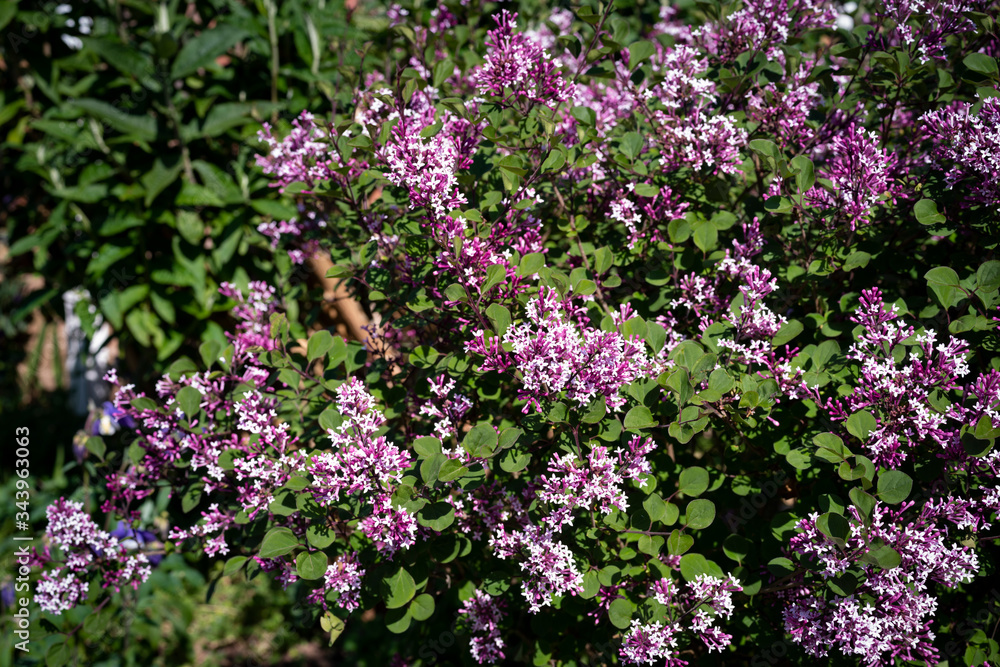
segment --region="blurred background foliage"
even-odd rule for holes
[[[141,386],[149,386],[173,360],[211,339],[224,340],[229,307],[218,294],[219,283],[262,279],[299,283],[288,306],[293,310],[318,307],[313,273],[273,254],[256,228],[263,219],[285,219],[296,213],[293,203],[277,195],[254,164],[261,122],[270,122],[282,136],[302,109],[327,116],[352,101],[362,42],[391,40],[384,6],[339,0],[198,1],[80,0],[41,2],[0,1],[0,423],[31,428],[32,475],[40,488],[31,501],[33,525],[44,525],[44,508],[55,499],[89,481],[88,464],[74,461],[70,444],[85,420],[68,411],[64,292],[81,288],[89,294],[74,308],[89,338],[104,321],[111,326],[123,374]],[[105,656],[96,664],[197,665],[331,664],[320,648],[318,624],[294,605],[295,589],[286,592],[266,578],[236,583],[214,568],[169,555],[130,604],[98,614],[85,607],[74,611],[93,636],[105,636],[88,654]],[[13,506],[0,507],[0,551],[12,553]],[[9,617],[4,619],[0,666],[12,665],[15,655]],[[151,519],[165,511],[168,498],[160,497],[142,509]],[[17,664],[44,664],[44,654],[18,655]],[[13,480],[5,471],[1,496],[13,499]],[[371,623],[379,641],[390,641],[382,623]],[[8,584],[13,562],[4,562],[0,584]],[[338,647],[340,652],[358,651],[350,642]]]

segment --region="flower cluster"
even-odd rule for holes
[[[515,33],[517,14],[502,10],[500,14],[494,17],[497,27],[489,31],[486,41],[487,52],[484,64],[472,75],[481,94],[499,97],[507,103],[520,103],[555,105],[568,99],[572,87],[563,78],[545,49],[524,33]]]
[[[541,410],[541,402],[555,400],[561,393],[581,407],[601,397],[609,409],[618,410],[626,402],[619,390],[625,385],[651,373],[652,360],[646,355],[642,341],[613,332],[602,331],[579,322],[579,311],[550,288],[544,288],[526,306],[525,321],[512,324],[503,335],[502,342],[511,348],[508,354],[497,339],[487,339],[483,332],[476,332],[474,339],[466,343],[466,351],[484,356],[481,370],[518,371],[521,379],[520,398],[526,400],[525,411],[533,407]]]
[[[845,218],[851,231],[865,225],[871,224],[875,208],[887,198],[891,199],[900,193],[892,178],[897,159],[894,154],[878,147],[879,136],[874,132],[866,132],[863,127],[855,126],[835,136],[832,146],[833,157],[819,175],[830,180],[833,186],[833,192],[817,186],[808,193],[816,205],[838,211],[836,215]]]
[[[851,319],[863,328],[846,356],[861,365],[858,383],[851,394],[843,399],[828,401],[827,408],[834,419],[845,420],[853,414],[865,410],[874,416],[875,424],[864,443],[876,466],[898,467],[907,457],[907,453],[926,443],[934,443],[940,451],[955,445],[962,415],[958,408],[952,407],[943,412],[933,404],[931,393],[950,391],[970,371],[964,356],[969,346],[962,339],[951,337],[944,343],[936,344],[936,333],[930,330],[915,336],[909,355],[898,361],[892,352],[915,334],[914,328],[899,322],[899,306],[883,304],[881,291],[876,287],[862,292],[859,309]]]
[[[931,643],[930,620],[938,606],[930,588],[934,582],[950,587],[973,578],[978,569],[978,556],[968,547],[947,543],[948,531],[941,526],[940,516],[932,506],[925,506],[916,518],[903,516],[915,504],[908,502],[894,510],[878,502],[866,520],[855,507],[849,508],[849,535],[840,543],[821,533],[817,526],[818,514],[812,514],[798,523],[799,533],[790,540],[790,551],[816,566],[822,579],[837,581],[847,595],[825,598],[806,587],[790,590],[783,614],[786,632],[811,655],[824,658],[834,649],[869,664],[891,664],[892,659],[938,661],[938,653]],[[867,553],[878,549],[895,551],[899,558],[899,566],[889,568],[861,560]]]
[[[719,617],[729,619],[735,609],[731,594],[742,590],[740,583],[731,577],[717,577],[702,573],[688,583],[687,591],[679,592],[669,577],[656,580],[648,594],[667,610],[664,621],[654,620],[645,623],[638,619],[633,619],[620,650],[621,657],[629,664],[651,663],[662,659],[669,667],[681,667],[688,663],[679,657],[678,641],[684,631],[681,621],[689,616],[688,629],[703,642],[710,652],[721,651],[730,644],[732,636],[723,632],[715,624]]]
[[[954,187],[961,183],[970,189],[974,199],[995,209],[1000,208],[1000,133],[1000,97],[986,97],[981,99],[979,113],[973,112],[973,105],[962,102],[955,102],[946,107],[929,112],[921,118],[922,131],[934,142],[934,155],[938,168],[944,170],[948,186]]]
[[[83,509],[83,504],[61,498],[45,510],[48,520],[46,535],[50,543],[62,552],[63,558],[56,566],[43,573],[36,587],[36,600],[43,611],[58,615],[87,601],[90,576],[99,575],[103,588],[110,588],[117,592],[127,585],[136,589],[151,575],[151,562],[145,553],[129,553],[137,546],[120,541],[118,537],[101,530]],[[50,561],[49,555],[38,555],[40,565]],[[125,537],[127,533],[123,530],[120,537]]]
[[[373,506],[373,513],[361,521],[359,528],[389,554],[414,544],[417,526],[415,518],[404,509],[394,507],[390,501],[393,483],[398,482],[402,471],[409,467],[411,460],[409,454],[390,444],[384,436],[376,435],[385,418],[375,407],[375,400],[355,377],[337,388],[337,406],[344,420],[339,428],[328,431],[334,450],[313,455],[306,468],[313,479],[311,491],[317,502],[323,506],[338,503],[344,495],[358,495]]]
[[[505,643],[501,635],[499,626],[504,616],[503,612],[504,604],[502,600],[495,599],[483,591],[477,589],[470,598],[464,601],[460,613],[470,635],[470,650],[474,659],[481,664],[494,664],[505,657],[503,650]]]

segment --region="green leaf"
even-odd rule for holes
[[[712,371],[708,380],[708,388],[713,390],[723,395],[727,393],[735,387],[735,382],[729,374],[723,368],[719,368]]]
[[[869,411],[864,410],[850,415],[846,422],[846,429],[853,435],[863,441],[867,440],[868,436],[876,427],[877,423],[874,417]]]
[[[510,312],[505,306],[495,303],[488,307],[486,313],[497,334],[501,336],[506,332],[512,321]]]
[[[871,495],[859,488],[855,487],[850,490],[849,495],[852,502],[858,510],[862,518],[866,523],[871,515],[877,503],[876,499]]]
[[[317,580],[322,578],[326,573],[328,566],[328,559],[325,553],[319,552],[306,552],[304,551],[299,553],[296,559],[296,571],[299,577],[306,580]]]
[[[879,498],[884,502],[891,504],[898,504],[904,501],[909,495],[912,489],[913,481],[906,473],[896,470],[884,470],[879,474],[877,486]]]
[[[666,511],[666,504],[662,498],[658,494],[654,493],[646,498],[643,502],[643,507],[646,512],[652,521],[660,521],[663,517]]]
[[[495,264],[487,267],[486,274],[486,279],[480,289],[481,294],[487,294],[491,288],[503,282],[506,278],[506,269],[503,265]]]
[[[639,552],[651,556],[658,556],[663,549],[663,537],[659,535],[639,535]]]
[[[523,432],[520,428],[513,427],[509,427],[500,431],[499,440],[499,445],[501,449],[508,449],[516,444]]]
[[[416,590],[414,579],[404,567],[400,566],[392,574],[383,578],[381,584],[382,595],[388,609],[399,609],[411,601],[414,597]]]
[[[723,541],[723,550],[726,556],[738,563],[742,562],[750,552],[752,548],[752,543],[746,538],[736,534],[731,534]]]
[[[749,147],[751,151],[762,157],[770,158],[776,162],[780,159],[781,153],[777,145],[772,141],[765,139],[756,139],[749,142]]]
[[[447,459],[440,467],[437,477],[439,481],[446,482],[456,480],[463,476],[468,472],[468,468],[464,467],[457,459]]]
[[[715,226],[705,223],[696,228],[693,235],[695,244],[699,249],[706,253],[712,250],[717,246],[718,240],[718,231]]]
[[[283,527],[274,527],[264,537],[261,546],[259,554],[261,558],[275,558],[289,553],[296,548],[299,544],[298,540],[289,528]]]
[[[499,438],[495,429],[487,422],[481,422],[467,432],[462,442],[462,447],[472,456],[476,458],[488,458],[496,454],[499,446]]]
[[[972,53],[963,58],[963,64],[969,69],[975,72],[992,78],[996,78],[998,74],[998,67],[996,59],[985,54],[979,53]]]
[[[861,562],[877,566],[885,570],[897,568],[901,563],[901,557],[899,553],[887,545],[883,544],[869,551],[860,558]]]
[[[637,158],[641,153],[643,146],[643,137],[637,132],[628,132],[622,137],[620,145],[622,152],[631,159]]]
[[[177,392],[176,399],[177,403],[189,421],[198,415],[200,411],[200,404],[203,397],[200,391],[192,386],[185,386]]]
[[[832,433],[822,433],[814,437],[813,441],[817,448],[816,455],[835,464],[845,460],[853,454],[845,447],[842,439],[838,436]]]
[[[690,502],[687,507],[686,511],[687,527],[695,529],[704,529],[710,526],[714,520],[716,515],[716,509],[712,501],[705,499],[697,499]]]
[[[635,69],[637,66],[650,57],[656,52],[656,45],[650,41],[646,40],[641,40],[628,45],[629,59],[629,69]]]
[[[148,208],[158,195],[173,183],[181,173],[183,165],[182,160],[176,155],[157,157],[152,166],[140,179],[145,191],[144,204]],[[103,225],[101,234],[105,233]],[[168,164],[164,160],[172,163]]]
[[[520,277],[528,277],[538,272],[545,264],[545,256],[541,253],[529,253],[522,258],[519,264],[517,274]]]
[[[542,171],[558,171],[566,164],[566,155],[560,148],[554,148],[549,154],[542,165]]]
[[[644,406],[636,406],[629,410],[624,419],[624,425],[627,430],[639,430],[655,426],[656,424],[649,409]]]
[[[189,512],[196,508],[200,502],[204,489],[203,484],[198,483],[190,485],[181,497],[182,509],[185,513]],[[132,443],[135,445],[138,443]]]
[[[103,461],[106,451],[106,445],[103,439],[99,436],[91,436],[87,438],[85,445],[86,449]]]
[[[777,578],[781,578],[789,575],[795,572],[796,569],[791,560],[785,557],[780,557],[770,560],[767,566],[770,573]]]
[[[701,554],[695,553],[683,555],[680,562],[679,568],[684,579],[690,582],[695,581],[699,575],[707,575],[722,576],[721,568],[717,565],[707,559]]]
[[[429,486],[434,484],[438,479],[439,472],[443,466],[449,459],[442,453],[435,453],[426,457],[420,466],[420,474],[425,484]]]
[[[845,545],[851,534],[851,529],[849,521],[839,513],[828,512],[819,516],[816,520],[816,527],[820,532],[833,540],[837,544],[841,546]]]
[[[614,254],[610,247],[604,246],[594,251],[594,258],[593,267],[595,274],[599,276],[604,274],[612,267],[614,260]]]
[[[47,648],[45,655],[45,664],[49,667],[61,667],[67,664],[72,656],[72,652],[66,641],[58,641]]]
[[[501,469],[509,473],[517,472],[524,469],[530,461],[531,457],[529,453],[519,451],[516,447],[505,451],[499,460]]]
[[[977,291],[990,292],[1000,288],[1000,261],[994,260],[989,260],[981,265],[977,270],[976,276],[977,278]]]
[[[849,571],[845,571],[829,579],[826,582],[829,588],[836,594],[840,596],[845,597],[853,594],[856,589],[859,582],[857,576],[853,573]]]
[[[404,608],[388,609],[385,615],[385,620],[386,628],[391,632],[395,634],[402,634],[408,630],[413,619],[409,605]]]
[[[626,598],[619,597],[613,600],[608,607],[608,613],[609,619],[614,626],[620,629],[625,629],[629,627],[634,610],[633,604]]]
[[[870,253],[858,250],[855,250],[847,257],[842,267],[842,271],[849,272],[857,268],[863,268],[868,265],[871,259]]]
[[[914,214],[919,224],[928,226],[935,225],[940,225],[946,222],[945,216],[938,212],[937,205],[933,200],[927,199],[920,199],[914,206]]]
[[[795,174],[796,185],[798,192],[803,194],[811,189],[815,183],[814,165],[812,161],[804,155],[794,157],[790,162],[790,165]]]
[[[433,597],[426,593],[415,597],[410,606],[409,610],[414,620],[421,621],[426,620],[432,616],[435,608],[435,602]]]
[[[949,267],[937,267],[927,272],[924,276],[930,288],[938,298],[939,303],[944,307],[949,308],[959,302],[963,297],[959,290],[960,285],[960,281],[956,272]]]
[[[804,329],[804,325],[798,320],[793,319],[786,321],[772,339],[772,346],[779,347],[788,343],[800,334]]]
[[[442,451],[442,446],[441,442],[438,438],[431,436],[425,436],[414,441],[413,446],[418,455],[425,457]]]
[[[679,479],[679,492],[692,497],[697,497],[706,491],[710,482],[708,471],[701,467],[690,467],[681,472]]]
[[[306,533],[306,537],[309,544],[315,548],[320,549],[324,549],[330,545],[335,541],[336,537],[335,533],[328,526],[316,524],[310,524],[307,528]]]
[[[667,540],[668,553],[672,555],[680,555],[686,553],[694,544],[694,539],[690,536],[675,529],[670,535]]]
[[[326,354],[334,345],[334,339],[330,332],[326,329],[317,331],[310,336],[307,346],[307,358],[310,363]]]
[[[193,73],[199,68],[208,66],[220,55],[250,34],[243,29],[231,24],[224,23],[214,28],[203,31],[185,44],[180,50],[172,64],[171,75],[172,79],[180,79]]]
[[[417,512],[418,523],[439,532],[443,531],[453,524],[455,520],[455,507],[448,502],[440,501],[425,506]]]
[[[70,103],[83,109],[112,128],[127,136],[141,141],[150,142],[157,137],[157,127],[156,120],[150,115],[131,115],[108,103],[96,99],[82,98]]]

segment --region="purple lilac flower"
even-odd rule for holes
[[[263,122],[263,130],[258,133],[258,138],[268,146],[268,154],[256,156],[256,164],[275,179],[270,185],[283,192],[285,187],[294,182],[302,182],[311,188],[334,178],[346,183],[360,175],[367,167],[366,163],[349,160],[345,165],[334,146],[336,130],[318,125],[313,114],[304,111],[292,123],[292,131],[281,141],[273,137],[271,125]],[[346,166],[350,169],[347,176],[342,176],[337,170]]]
[[[646,354],[642,341],[624,336],[617,332],[607,332],[579,323],[565,310],[566,305],[553,288],[542,288],[537,297],[528,302],[525,320],[511,325],[503,336],[503,342],[510,345],[511,353],[504,352],[497,339],[486,340],[482,331],[475,332],[473,340],[466,344],[466,351],[486,357],[480,369],[503,371],[513,367],[522,375],[519,397],[528,401],[525,412],[533,406],[539,410],[541,401],[554,399],[561,393],[582,407],[602,396],[610,410],[620,410],[626,399],[619,393],[622,387],[650,373],[652,362]]]
[[[871,223],[877,206],[899,194],[899,190],[892,180],[892,174],[897,162],[895,155],[878,147],[879,136],[874,132],[867,132],[860,126],[853,126],[833,139],[833,156],[825,168],[818,170],[818,176],[832,181],[833,191],[829,191],[817,185],[807,194],[813,204],[825,208],[837,210],[834,219],[845,218],[851,231]]]
[[[529,606],[530,613],[538,613],[542,607],[551,605],[554,597],[569,594],[573,595],[582,590],[583,578],[571,550],[564,544],[556,540],[556,533],[540,526],[531,525],[522,530],[507,532],[503,526],[498,526],[491,540],[491,545],[496,556],[502,559],[518,557],[523,572],[522,593]]]
[[[897,321],[899,317],[897,305],[883,305],[881,291],[874,288],[862,292],[860,307],[850,319],[864,328],[846,355],[860,365],[860,376],[852,394],[842,399],[828,401],[826,407],[834,419],[844,420],[857,411],[868,410],[875,416],[876,425],[864,443],[877,466],[898,467],[907,457],[908,451],[927,443],[934,443],[939,450],[946,450],[957,441],[962,415],[958,407],[941,414],[930,401],[931,393],[937,391],[947,392],[957,386],[957,381],[970,372],[964,356],[969,347],[965,341],[950,336],[946,343],[936,344],[936,332],[928,331],[915,337],[916,346],[907,358],[896,362],[891,350],[915,334],[914,328]]]
[[[323,586],[314,590],[308,597],[309,602],[321,605],[323,609],[327,609],[326,595],[332,591],[338,594],[336,605],[345,611],[350,612],[360,607],[360,591],[365,570],[361,568],[357,551],[340,556],[333,564],[329,565],[324,576]]]
[[[83,504],[61,498],[47,508],[48,525],[46,533],[51,544],[59,548],[65,560],[59,561],[53,569],[43,573],[36,587],[36,600],[42,610],[58,615],[71,609],[87,599],[90,576],[98,575],[102,582],[102,586],[118,592],[125,586],[139,587],[151,574],[150,561],[144,553],[130,554],[131,549],[114,536],[100,529],[83,509]]]
[[[1000,211],[1000,97],[981,98],[981,108],[977,114],[972,111],[973,105],[957,101],[948,106],[925,114],[921,120],[923,132],[934,141],[933,155],[936,159],[936,167],[944,171],[949,188],[961,184],[971,190],[972,199]]]
[[[868,525],[853,506],[849,508],[850,533],[845,546],[839,547],[816,528],[816,513],[798,523],[799,533],[790,540],[790,552],[800,555],[819,568],[819,576],[826,580],[848,570],[860,568],[864,573],[852,595],[830,597],[803,587],[786,593],[787,604],[783,612],[786,632],[812,656],[825,657],[834,649],[867,665],[887,665],[896,660],[938,662],[938,656],[930,629],[937,603],[930,591],[934,582],[949,587],[972,580],[978,569],[977,556],[971,548],[945,542],[948,536],[933,508],[924,507],[919,516],[912,520],[902,517],[915,504],[908,501],[895,510],[877,502]],[[880,540],[901,555],[899,567],[885,569],[859,561],[871,540]]]
[[[522,33],[515,33],[517,14],[502,10],[500,14],[494,17],[497,27],[489,31],[486,39],[487,53],[484,64],[474,72],[473,77],[478,85],[480,93],[502,98],[505,102],[511,104],[523,101],[532,104],[542,104],[553,106],[568,99],[570,92],[570,84],[564,80],[545,49]]]
[[[474,659],[480,664],[494,664],[505,657],[503,650],[505,643],[500,634],[499,625],[504,617],[503,609],[505,605],[502,600],[493,598],[483,591],[476,589],[471,597],[463,602],[462,607],[459,613],[470,634],[470,651]]]

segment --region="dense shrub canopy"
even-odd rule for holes
[[[154,589],[156,571],[185,556],[229,577],[275,580],[308,619],[358,663],[708,664],[919,663],[979,664],[998,658],[993,602],[981,593],[998,557],[991,527],[1000,508],[1000,356],[1000,262],[991,258],[1000,235],[1000,85],[994,2],[893,1],[849,7],[820,0],[701,2],[659,6],[627,1],[575,6],[395,5],[371,15],[341,64],[338,97],[309,105],[290,122],[262,123],[256,167],[282,201],[247,235],[269,263],[219,279],[219,295],[236,323],[147,387],[109,373],[117,392],[81,452],[81,468],[101,478],[49,505],[46,548],[36,550],[38,603],[55,629],[53,655],[91,660],[101,652],[78,608],[112,619]],[[346,340],[317,323],[297,271],[327,255],[335,263],[326,276],[342,282],[371,316],[364,341]],[[400,641],[359,643],[367,609]]]

